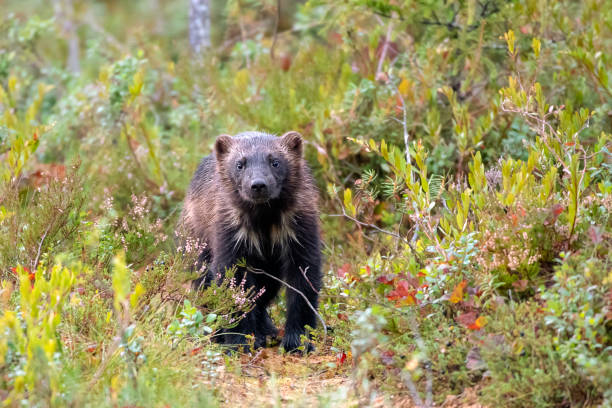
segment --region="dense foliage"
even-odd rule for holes
[[[317,404],[325,406],[471,404],[510,407],[611,406],[612,402],[612,158],[612,5],[609,1],[465,0],[361,0],[292,2],[290,27],[277,23],[277,1],[213,1],[213,46],[196,56],[188,47],[188,1],[69,1],[5,0],[0,30],[0,400],[5,406],[183,406]],[[320,186],[326,278],[319,312],[326,325],[313,331],[317,352],[305,357],[284,356],[277,349],[253,350],[251,355],[227,354],[213,339],[252,306],[255,294],[231,278],[200,293],[189,289],[200,246],[189,240],[177,248],[175,230],[186,188],[199,160],[210,151],[216,135],[251,129],[271,132],[300,131],[307,142],[306,155]],[[281,327],[282,303],[271,311]]]

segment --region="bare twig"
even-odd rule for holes
[[[409,137],[407,125],[407,110],[405,101],[398,88],[397,93],[402,103],[403,117],[402,126],[403,124],[403,132],[406,158],[406,162],[410,167],[411,163],[409,144]],[[410,175],[410,183],[413,183],[413,174],[411,170]]]
[[[412,242],[405,237],[397,233],[383,229],[375,225],[376,224],[366,223],[355,218],[347,214],[345,208],[340,201],[340,207],[342,210],[342,214],[327,214],[328,216],[333,217],[344,217],[354,222],[360,226],[371,228],[379,232],[395,237],[396,239],[404,241],[408,245],[420,264],[423,265],[423,261],[422,259],[414,247]]]
[[[355,218],[347,214],[343,206],[342,207],[342,214],[327,214],[328,216],[333,217],[344,217],[362,226],[374,229],[379,232],[392,236],[403,241],[408,242],[408,240],[404,237],[399,234],[392,231],[385,230],[379,227],[374,224],[366,223]]]
[[[314,286],[310,280],[307,276],[307,271],[309,268],[309,266],[308,266],[304,269],[303,269],[300,267],[298,267],[303,276],[315,293],[319,294],[320,293]]]
[[[376,72],[376,77],[381,73],[384,61],[386,57],[389,46],[390,38],[393,26],[393,20],[390,20],[388,26],[387,31],[381,52],[381,55],[378,64]]]
[[[47,227],[43,235],[39,244],[36,257],[34,261],[32,271],[35,271],[38,265],[39,260],[43,243],[51,227],[54,224],[55,220],[55,218]]]

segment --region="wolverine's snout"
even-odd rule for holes
[[[262,178],[256,178],[251,183],[251,195],[254,200],[258,201],[262,201],[270,199],[267,182]]]

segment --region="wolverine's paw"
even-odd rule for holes
[[[265,336],[263,337],[268,336],[272,338],[278,338],[279,332],[278,328],[275,326],[273,322],[269,316],[268,315],[266,319],[262,322],[262,326],[260,330],[262,335]]]
[[[313,352],[315,349],[314,345],[308,341],[302,344],[301,339],[301,335],[298,333],[286,333],[282,341],[281,346],[286,352],[290,353],[301,354]]]
[[[254,345],[253,344],[254,349],[258,349],[266,347],[267,341],[266,336],[257,335],[255,338]]]
[[[243,351],[248,351],[249,347],[248,341],[246,336],[242,334],[227,334],[225,336],[224,343],[229,350],[238,351],[236,352]]]
[[[193,290],[203,290],[210,286],[210,279],[209,279],[207,274],[203,274],[203,275],[193,280],[191,283]]]

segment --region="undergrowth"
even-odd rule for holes
[[[222,404],[356,406],[431,406],[474,398],[485,406],[530,407],[609,406],[612,402],[612,236],[611,73],[612,9],[606,1],[369,1],[360,0],[295,2],[291,29],[273,33],[277,1],[211,1],[216,19],[212,47],[200,56],[188,50],[186,2],[158,0],[152,8],[148,2],[58,2],[55,9],[40,0],[7,1],[0,25],[0,400],[4,406],[214,406]],[[200,159],[211,151],[216,135],[254,129],[277,133],[299,130],[306,140],[306,157],[319,184],[326,274],[319,311],[327,326],[314,329],[315,353],[302,357],[283,355],[275,348],[233,355],[214,341],[252,307],[255,294],[230,278],[201,292],[190,288],[202,244],[181,238],[175,228],[187,185]],[[69,15],[80,51],[79,71],[68,66],[70,35],[63,21]],[[270,312],[282,327],[283,298]]]

